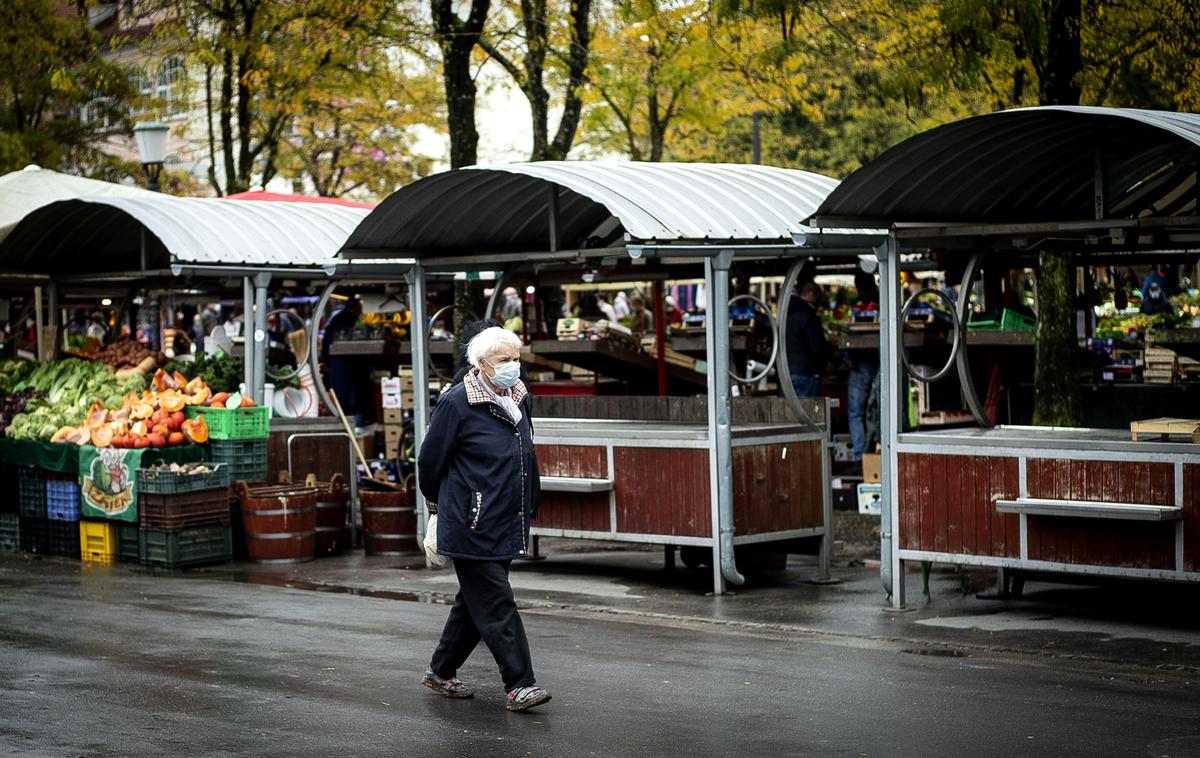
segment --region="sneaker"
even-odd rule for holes
[[[551,694],[546,690],[538,686],[517,687],[507,695],[506,709],[510,711],[524,711],[547,702],[551,700]]]
[[[435,674],[431,668],[427,668],[424,674],[422,682],[424,686],[445,697],[455,699],[473,698],[474,693],[456,677],[445,679]]]

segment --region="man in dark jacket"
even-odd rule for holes
[[[453,558],[460,589],[422,683],[445,697],[462,698],[473,695],[455,674],[481,640],[489,647],[504,679],[508,710],[522,711],[550,700],[550,693],[536,685],[527,639],[508,578],[511,560],[529,555],[530,521],[536,504],[538,475],[530,419],[522,409],[527,391],[519,376],[520,338],[503,328],[491,327],[480,332],[468,345],[468,359],[474,369],[439,398],[418,458],[418,479],[428,508],[437,514],[437,552]]]
[[[814,281],[802,285],[798,296],[794,296],[790,304],[787,323],[787,358],[790,378],[798,397],[814,397],[819,395],[821,375],[833,348],[825,338],[818,309],[825,303],[824,293]]]

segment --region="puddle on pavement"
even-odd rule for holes
[[[266,573],[208,571],[196,576],[232,582],[337,594],[341,594],[401,601],[448,605],[452,603],[452,599],[437,594],[409,591],[383,590],[319,583]]]

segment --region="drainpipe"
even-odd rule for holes
[[[710,484],[714,506],[714,534],[718,537],[714,542],[714,595],[723,592],[725,583],[737,586],[744,585],[744,576],[737,571],[734,550],[734,533],[729,360],[729,271],[733,256],[733,250],[724,250],[705,259],[705,274],[708,307],[705,322],[709,364],[707,377],[709,433]]]
[[[252,334],[246,336],[252,337],[253,343],[248,339],[246,343],[246,352],[254,351],[253,384],[247,388],[255,402],[260,405],[265,404],[265,388],[267,353],[266,331],[267,327],[267,287],[271,280],[271,273],[259,272],[254,276],[255,298],[254,325]]]
[[[428,376],[428,327],[425,311],[426,283],[423,266],[416,264],[406,276],[409,286],[409,302],[411,317],[409,331],[413,372],[413,427],[414,455],[419,457],[429,415],[428,408],[429,395]],[[421,473],[418,466],[414,466],[416,490],[415,496],[417,537],[417,549],[422,549],[426,528],[427,518],[419,485]],[[426,564],[429,568],[429,560],[427,555]]]
[[[902,567],[896,556],[894,541],[898,530],[898,485],[896,449],[901,413],[904,406],[901,382],[902,378],[898,351],[903,349],[902,326],[899,322],[899,307],[900,289],[898,244],[893,232],[882,246],[874,249],[879,262],[880,284],[880,375],[881,439],[881,528],[880,551],[881,581],[894,609],[904,608],[904,592]]]
[[[254,290],[251,277],[243,277],[243,322],[242,327],[244,372],[243,381],[247,395],[252,396],[252,390],[254,375],[254,362],[255,354],[252,340],[254,305]]]

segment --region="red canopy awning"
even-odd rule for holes
[[[220,199],[233,200],[243,200],[277,202],[312,203],[337,205],[356,208],[371,209],[375,208],[375,204],[338,198],[277,193],[264,191],[248,191],[225,196]]]

